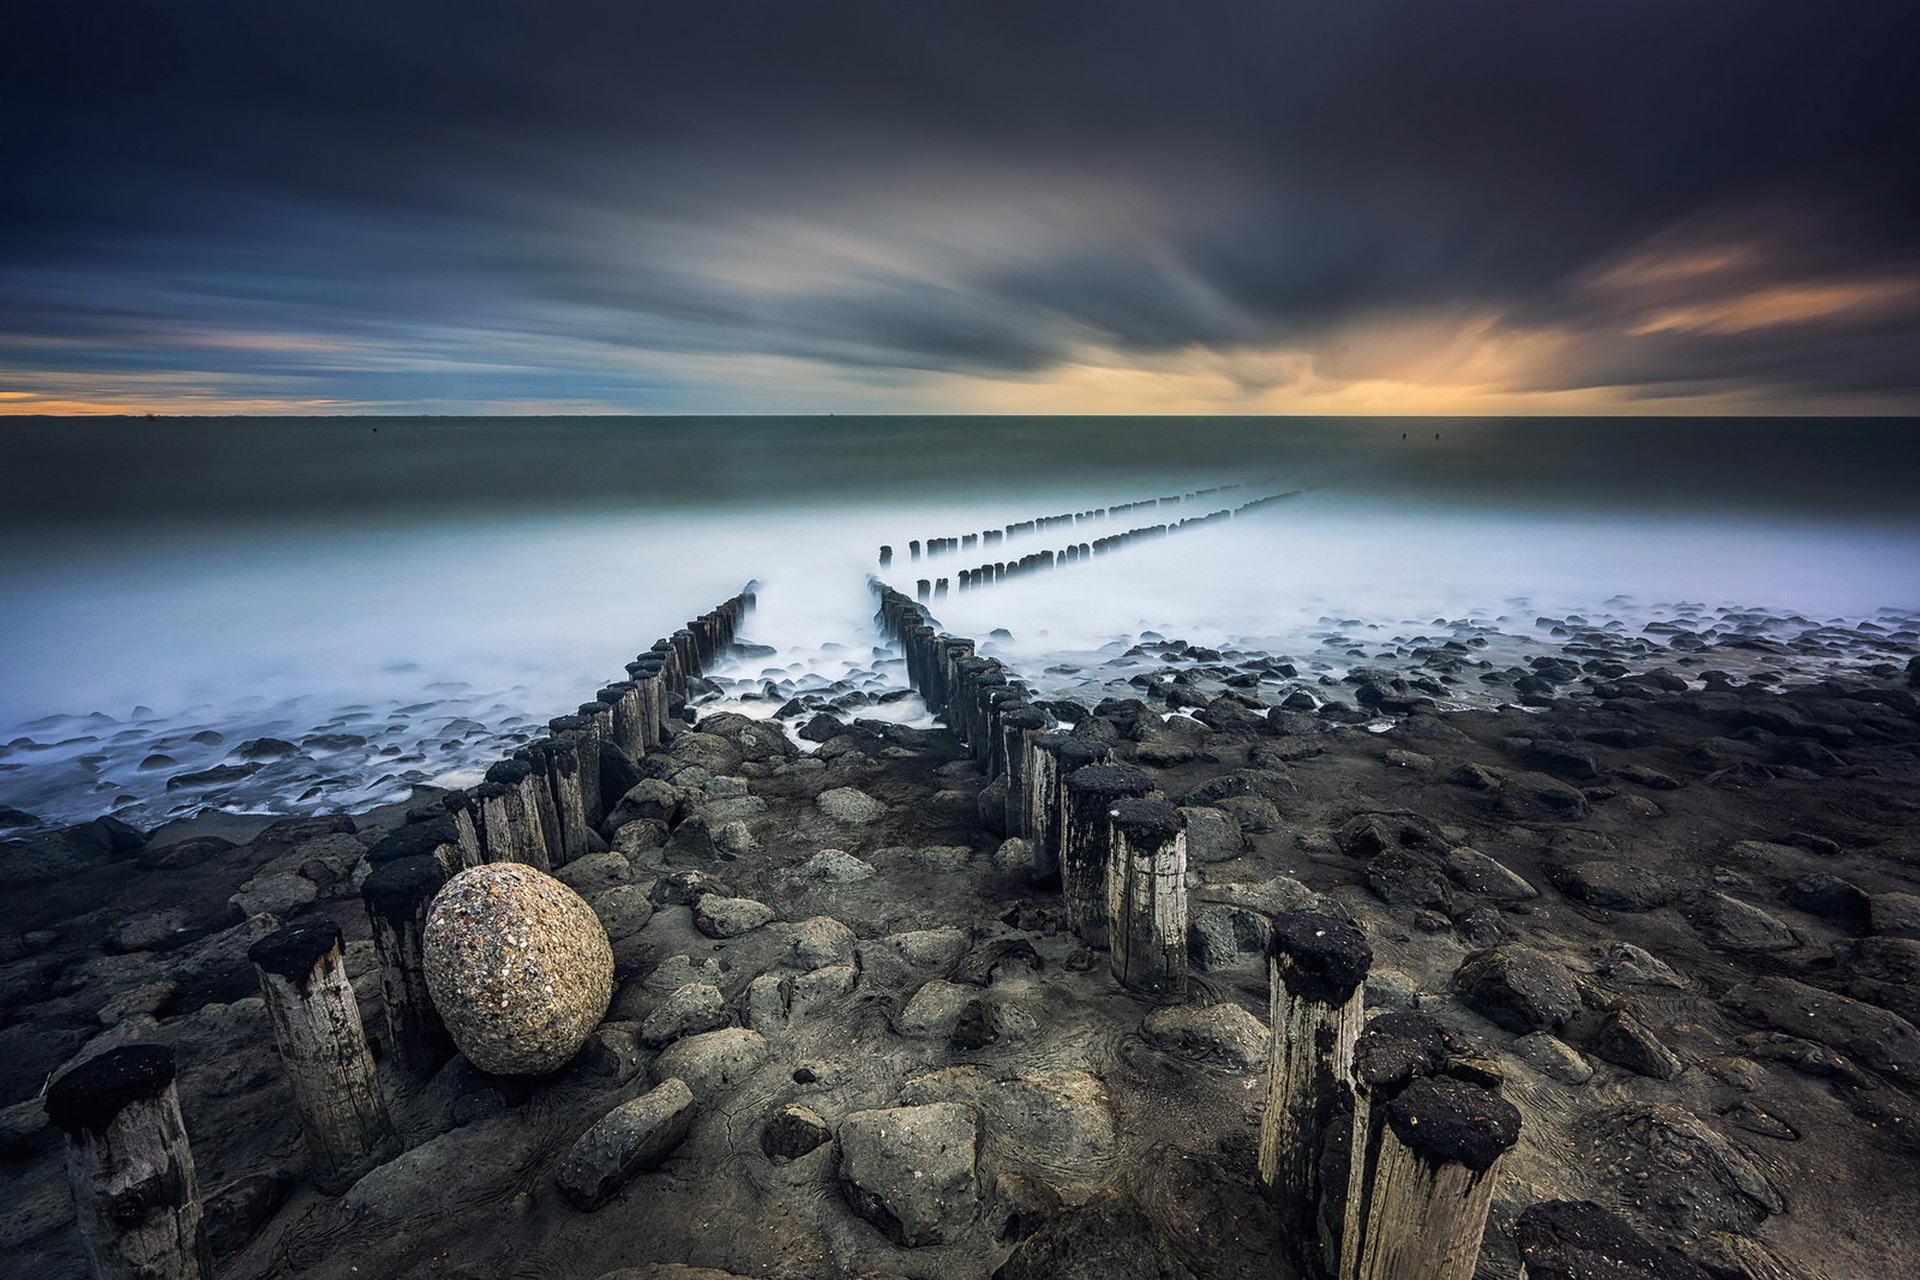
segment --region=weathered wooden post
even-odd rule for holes
[[[987,777],[992,778],[1004,773],[1006,764],[1004,735],[1002,729],[1002,717],[1015,707],[1025,707],[1023,687],[1008,679],[1004,668],[984,680],[980,690],[981,706],[981,745],[976,751],[976,757]]]
[[[683,681],[701,675],[704,670],[692,631],[686,627],[680,627],[667,639],[676,658]],[[685,697],[688,691],[684,684],[678,691]]]
[[[1174,805],[1129,797],[1116,802],[1109,811],[1111,864],[1108,881],[1109,939],[1112,973],[1128,990],[1154,996],[1185,996],[1188,974],[1187,854],[1184,816]]]
[[[626,682],[610,685],[600,690],[597,696],[602,703],[608,707],[611,723],[610,742],[636,761],[646,748],[646,724],[644,724],[638,685],[631,680]]]
[[[426,1077],[454,1055],[455,1047],[434,1005],[426,983],[422,940],[426,916],[433,898],[450,877],[434,858],[417,856],[380,864],[364,881],[361,890],[382,967],[382,983],[390,1042],[400,1066],[415,1076]]]
[[[1371,947],[1361,931],[1344,920],[1318,913],[1292,912],[1275,916],[1268,952],[1271,1041],[1259,1159],[1260,1176],[1279,1206],[1287,1238],[1296,1244],[1305,1263],[1319,1257],[1317,1215],[1321,1197],[1319,1162],[1328,1128],[1344,1117],[1352,1087],[1354,1047],[1364,1021],[1363,985],[1372,961]]]
[[[1000,710],[1001,755],[1007,780],[1005,811],[1005,830],[1008,836],[1018,836],[1032,839],[1027,793],[1029,770],[1028,756],[1032,738],[1050,728],[1054,721],[1048,714],[1024,703],[1002,703]]]
[[[587,820],[583,779],[576,734],[572,740],[555,739],[528,744],[529,760],[543,777],[546,788],[544,799],[554,815],[555,823],[551,833],[550,855],[555,865],[561,865],[596,849]]]
[[[1107,885],[1112,843],[1111,810],[1119,800],[1144,796],[1155,788],[1151,776],[1131,765],[1096,764],[1085,766],[1065,776],[1065,805],[1061,844],[1060,867],[1067,927],[1091,947],[1107,947],[1109,930]]]
[[[548,725],[553,742],[571,752],[575,763],[584,828],[595,830],[605,815],[600,793],[599,770],[600,736],[597,723],[593,718],[577,714],[553,718]]]
[[[467,867],[466,854],[459,842],[456,825],[451,818],[438,818],[407,824],[385,836],[367,850],[366,859],[375,868],[396,860],[422,856],[432,858],[451,877]]]
[[[1107,748],[1078,739],[1066,733],[1042,732],[1028,738],[1025,777],[1026,826],[1034,857],[1032,877],[1036,884],[1046,885],[1061,875],[1065,801],[1064,778],[1074,770],[1106,759]]]
[[[880,567],[885,568],[891,565],[893,557],[893,549],[891,545],[882,544],[879,549],[878,563]]]
[[[469,793],[462,790],[448,792],[441,800],[442,807],[446,809],[454,825],[456,842],[461,852],[461,869],[478,865],[485,860],[483,845],[479,832],[478,807]]]
[[[559,811],[555,799],[555,786],[552,775],[556,767],[549,750],[551,744],[544,741],[534,741],[515,747],[511,758],[524,762],[532,772],[525,785],[526,803],[537,816],[550,864],[559,865],[567,861]]]
[[[178,1100],[174,1051],[161,1045],[129,1045],[103,1053],[59,1077],[46,1092],[44,1106],[50,1122],[67,1136],[66,1165],[80,1240],[100,1280],[212,1280],[214,1272],[194,1163]]]
[[[345,970],[341,931],[331,921],[284,928],[255,943],[247,952],[257,974],[302,1125],[316,1185],[329,1194],[343,1190],[367,1171],[396,1154],[399,1146],[378,1083],[354,995]]]
[[[535,778],[530,764],[523,760],[511,758],[495,763],[486,773],[487,782],[500,789],[497,795],[488,795],[481,804],[486,821],[485,841],[490,861],[515,861],[525,863],[545,872],[552,869],[538,798],[539,781]]]

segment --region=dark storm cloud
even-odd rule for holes
[[[1920,124],[1920,26],[1909,4],[1420,0],[1393,4],[753,3],[694,6],[472,2],[304,6],[109,2],[43,7],[16,22],[0,144],[0,370],[91,376],[192,367],[229,394],[253,386],[366,403],[549,397],[568,387],[637,407],[707,358],[795,359],[865,381],[927,372],[1031,375],[1091,348],[1146,357],[1202,349],[1297,347],[1339,372],[1336,335],[1386,314],[1492,314],[1502,333],[1553,333],[1562,357],[1516,376],[1519,388],[1755,388],[1914,398],[1920,383],[1908,351],[1920,305],[1920,170],[1906,154]],[[1715,252],[1732,265],[1684,268]]]

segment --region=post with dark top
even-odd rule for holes
[[[1110,861],[1107,886],[1111,967],[1115,978],[1129,990],[1152,996],[1185,996],[1188,977],[1186,855],[1185,817],[1174,805],[1132,797],[1116,802],[1109,811]]]
[[[448,812],[454,825],[462,870],[479,864],[486,860],[479,829],[478,806],[470,794],[456,789],[442,797],[441,804]]]
[[[570,738],[557,735],[554,739],[530,744],[530,758],[535,762],[537,771],[543,773],[547,789],[545,800],[551,807],[556,821],[551,835],[555,840],[549,851],[554,865],[562,865],[595,850],[587,818],[584,781],[579,744],[584,735],[575,733]]]
[[[401,1068],[418,1077],[425,1078],[454,1055],[455,1047],[434,1005],[426,983],[423,944],[424,925],[430,904],[449,876],[432,857],[416,856],[381,864],[367,877],[361,888],[382,970],[382,984],[390,1042]]]
[[[1029,837],[1034,856],[1032,878],[1036,884],[1045,884],[1062,875],[1066,809],[1065,779],[1075,770],[1104,761],[1109,753],[1105,746],[1073,738],[1069,733],[1040,733],[1028,740],[1026,796]]]
[[[1067,927],[1091,947],[1109,946],[1108,892],[1107,887],[1113,832],[1110,816],[1117,801],[1144,796],[1155,788],[1151,776],[1131,765],[1092,764],[1065,775],[1060,868]]]
[[[1365,936],[1347,921],[1316,913],[1283,913],[1274,919],[1268,954],[1271,1035],[1266,1104],[1261,1127],[1259,1161],[1260,1176],[1278,1205],[1288,1239],[1296,1243],[1305,1261],[1311,1262],[1320,1252],[1309,1243],[1319,1234],[1316,1219],[1321,1195],[1319,1163],[1327,1129],[1345,1116],[1342,1104],[1352,1087],[1354,1045],[1363,1027],[1363,985],[1373,957]]]
[[[66,1166],[80,1239],[97,1276],[109,1280],[213,1280],[213,1266],[193,1159],[178,1102],[174,1051],[160,1045],[131,1045],[108,1051],[67,1072],[47,1089],[44,1104],[49,1119],[67,1138]]]
[[[323,922],[281,929],[254,944],[247,953],[256,970],[304,1132],[315,1184],[328,1194],[342,1191],[368,1170],[396,1154],[399,1146],[381,1093],[344,962],[342,936],[337,925]]]
[[[1489,1086],[1483,1073],[1449,1064],[1438,1027],[1424,1032],[1386,1024],[1427,1022],[1415,1014],[1383,1015],[1361,1038],[1355,1049],[1355,1104],[1338,1280],[1469,1280],[1474,1275],[1500,1157],[1518,1141],[1520,1113]]]
[[[1002,703],[999,725],[1002,761],[1007,780],[1005,808],[1005,830],[1007,835],[1032,839],[1027,794],[1029,767],[1028,757],[1032,738],[1046,731],[1054,721],[1046,713],[1023,703]]]
[[[548,862],[541,870],[548,870],[567,861],[566,845],[561,827],[560,813],[556,802],[553,775],[558,767],[550,752],[550,742],[537,741],[521,745],[512,752],[512,759],[525,763],[532,772],[524,784],[525,803],[537,817]]]
[[[600,701],[608,707],[611,721],[610,742],[630,757],[637,759],[645,751],[647,724],[643,719],[639,684],[633,680],[604,687],[597,695]]]
[[[508,759],[491,766],[486,773],[488,785],[499,789],[493,792],[484,787],[476,791],[485,819],[484,841],[490,861],[514,861],[524,863],[544,872],[552,869],[535,789],[538,784],[528,763],[518,759]]]
[[[599,749],[601,738],[597,721],[593,718],[577,715],[552,718],[548,726],[553,741],[572,752],[576,766],[583,825],[587,830],[596,829],[605,815],[600,794],[599,771]]]

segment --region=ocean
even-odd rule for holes
[[[1094,697],[1130,672],[1123,657],[1147,632],[1296,667],[1299,682],[1324,688],[1357,664],[1406,658],[1419,641],[1471,633],[1514,660],[1581,625],[1646,636],[1717,625],[1779,640],[1834,626],[1855,636],[1830,662],[1904,662],[1920,601],[1920,421],[1908,419],[808,418],[345,418],[12,419],[0,423],[0,804],[56,822],[115,812],[144,827],[209,808],[284,813],[363,808],[405,797],[415,783],[457,785],[622,674],[636,652],[754,580],[760,604],[744,636],[761,647],[720,674],[711,703],[768,716],[790,696],[851,697],[843,711],[906,718],[918,714],[871,625],[870,573],[912,593],[921,577],[950,586],[929,604],[948,629],[982,639],[1052,696]],[[968,590],[957,571],[1277,498],[1237,514]],[[914,559],[909,543],[992,531],[1002,541]],[[282,759],[242,760],[241,744],[271,737],[300,748]],[[214,785],[179,781],[220,764],[259,766]],[[1063,515],[1066,523],[1008,534],[1007,525]],[[1461,705],[1498,694],[1460,688]],[[1119,516],[1090,513],[1158,499]]]

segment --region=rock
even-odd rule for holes
[[[591,899],[592,908],[612,941],[619,941],[639,933],[653,917],[654,909],[648,898],[647,885],[626,884],[605,891]]]
[[[1512,1047],[1515,1056],[1540,1075],[1567,1085],[1577,1086],[1586,1083],[1594,1074],[1593,1069],[1579,1053],[1554,1036],[1544,1032],[1534,1032],[1516,1039]]]
[[[1872,933],[1885,936],[1920,939],[1920,896],[1895,892],[1873,894],[1869,900],[1869,926]]]
[[[1529,900],[1538,896],[1538,890],[1522,877],[1491,857],[1467,846],[1459,846],[1447,851],[1443,864],[1447,875],[1459,887],[1469,892],[1504,902]]]
[[[1556,1031],[1580,1012],[1581,1004],[1578,987],[1572,975],[1560,963],[1540,952],[1514,943],[1468,955],[1452,978],[1459,1000],[1498,1025],[1520,1034],[1536,1031]]]
[[[1390,848],[1419,848],[1435,855],[1453,845],[1430,819],[1409,811],[1382,811],[1356,814],[1341,825],[1337,833],[1337,839],[1343,852],[1356,858],[1373,858]]]
[[[643,1052],[633,1024],[629,1022],[605,1022],[591,1034],[572,1062],[570,1074],[592,1083],[605,1086],[621,1086],[633,1079],[643,1065]]]
[[[665,822],[649,819],[636,819],[622,823],[615,827],[610,841],[611,851],[620,854],[628,859],[630,866],[658,866],[661,860],[661,852],[671,835]]]
[[[1625,781],[1654,790],[1669,791],[1678,790],[1682,784],[1671,776],[1663,772],[1639,764],[1629,764],[1615,771],[1615,776]]]
[[[871,824],[885,815],[886,805],[854,787],[841,787],[822,792],[814,802],[821,812],[835,821],[852,826],[863,826]]]
[[[1271,800],[1259,795],[1228,796],[1218,801],[1214,807],[1225,814],[1244,832],[1255,834],[1269,834],[1281,830],[1281,820],[1277,809]]]
[[[1834,945],[1834,954],[1840,970],[1848,976],[1911,987],[1920,988],[1920,940],[1906,938],[1873,936],[1868,938],[1839,942]]]
[[[1055,1216],[1038,1227],[993,1274],[993,1280],[1193,1280],[1193,1275],[1180,1261],[1170,1241],[1153,1226],[1143,1207],[1113,1187],[1102,1187],[1085,1204]]]
[[[705,983],[688,983],[674,992],[641,1023],[638,1038],[649,1047],[660,1048],[684,1036],[715,1030],[728,1024],[729,1014],[724,997],[718,987]]]
[[[604,824],[605,829],[614,831],[631,822],[645,820],[658,821],[671,828],[679,823],[691,804],[693,792],[657,778],[645,778],[627,791],[614,806]]]
[[[1621,1152],[1616,1176],[1622,1185],[1634,1187],[1634,1203],[1649,1226],[1676,1242],[1716,1230],[1749,1232],[1785,1205],[1755,1162],[1693,1114],[1677,1106],[1657,1103],[1632,1105],[1597,1118],[1604,1140]]]
[[[1513,1231],[1524,1275],[1561,1280],[1712,1280],[1680,1254],[1646,1241],[1618,1216],[1589,1201],[1548,1201],[1535,1203],[1522,1213]]]
[[[1682,1247],[1683,1251],[1699,1268],[1700,1274],[1711,1280],[1820,1280],[1815,1274],[1789,1263],[1773,1250],[1750,1238],[1724,1231],[1714,1231]]]
[[[1140,1030],[1153,1047],[1197,1061],[1241,1072],[1264,1070],[1267,1062],[1270,1036],[1264,1024],[1255,1016],[1235,1004],[1218,1004],[1205,1007],[1176,1006],[1155,1010],[1146,1016]]]
[[[797,928],[792,945],[793,960],[802,970],[811,970],[830,965],[842,964],[852,959],[856,940],[853,931],[847,926],[829,916],[816,916],[802,922]]]
[[[612,995],[613,958],[607,934],[590,907],[564,884],[532,868],[518,863],[491,863],[460,872],[435,897],[423,934],[428,988],[452,1038],[477,1069],[497,1074],[524,1075],[554,1071],[571,1058],[604,1015]]]
[[[615,1107],[581,1135],[561,1161],[554,1178],[561,1193],[576,1209],[589,1213],[602,1205],[636,1174],[659,1163],[687,1137],[696,1109],[694,1094],[683,1081],[671,1077],[647,1093]]]
[[[1574,864],[1557,869],[1552,876],[1555,884],[1568,896],[1592,906],[1608,910],[1635,912],[1650,910],[1672,899],[1674,889],[1661,877],[1652,872],[1615,860],[1598,859]]]
[[[1736,1014],[1757,1025],[1827,1045],[1901,1081],[1920,1088],[1920,1034],[1911,1023],[1891,1012],[1788,978],[1766,977],[1734,987],[1721,1002]]]
[[[1782,891],[1783,898],[1791,905],[1815,915],[1852,923],[1861,923],[1870,920],[1870,900],[1867,894],[1855,884],[1838,876],[1823,872],[1815,872],[1799,879]]]
[[[1483,904],[1454,918],[1454,926],[1462,940],[1475,949],[1486,949],[1495,947],[1510,939],[1509,929],[1501,913],[1493,907]]]
[[[554,871],[555,877],[586,899],[591,900],[604,891],[629,883],[632,878],[632,867],[626,857],[616,852],[586,853]]]
[[[731,897],[732,891],[729,886],[704,871],[689,870],[672,872],[657,878],[649,892],[649,900],[657,907],[672,905],[692,906],[703,896]]]
[[[1195,911],[1189,923],[1188,954],[1193,964],[1205,972],[1234,964],[1248,956],[1264,956],[1271,933],[1270,921],[1259,913],[1245,908],[1223,905],[1208,905]]]
[[[1591,1052],[1606,1061],[1655,1079],[1666,1080],[1676,1078],[1684,1069],[1683,1063],[1645,1023],[1627,1013],[1617,1011],[1608,1015],[1589,1046]]]
[[[259,914],[267,914],[282,919],[289,919],[318,899],[319,890],[311,881],[293,873],[280,873],[250,880],[228,900],[237,918],[243,920]]]
[[[1238,822],[1233,815],[1220,808],[1208,806],[1182,807],[1181,812],[1187,821],[1186,832],[1189,863],[1206,864],[1231,860],[1240,856],[1245,850],[1245,840]]]
[[[1799,945],[1798,939],[1784,922],[1757,907],[1720,893],[1709,891],[1702,894],[1689,913],[1688,919],[1695,931],[1708,945],[1727,951],[1752,952],[1787,950]]]
[[[289,741],[268,737],[264,737],[244,741],[230,753],[233,757],[250,761],[275,761],[284,759],[300,754],[300,747]]]
[[[823,849],[793,871],[797,878],[828,884],[849,884],[871,879],[876,873],[875,868],[867,862],[839,849]]]
[[[1684,989],[1688,984],[1671,966],[1641,947],[1620,940],[1596,945],[1596,968],[1602,975],[1618,981],[1641,985]]]
[[[995,1176],[990,1199],[992,1219],[990,1223],[994,1238],[1002,1242],[1018,1242],[1031,1236],[1039,1227],[1062,1211],[1064,1203],[1057,1189],[1040,1179],[1009,1170],[1000,1170]]]
[[[707,894],[694,904],[694,923],[701,933],[716,939],[727,939],[741,936],[770,922],[776,917],[771,907],[752,899],[722,897],[716,894]]]
[[[916,1038],[945,1039],[950,1036],[957,1021],[977,992],[971,986],[936,980],[923,984],[896,1018],[896,1029],[901,1035]]]
[[[851,1209],[903,1248],[955,1241],[971,1225],[979,1207],[976,1160],[979,1137],[978,1119],[971,1107],[953,1102],[852,1112],[840,1124],[838,1177]]]
[[[208,1244],[217,1256],[223,1257],[238,1251],[271,1219],[285,1201],[293,1185],[293,1179],[286,1174],[277,1172],[246,1175],[229,1182],[206,1197],[205,1214]]]
[[[108,949],[115,952],[160,951],[172,950],[195,941],[205,935],[206,930],[185,908],[174,908],[165,911],[140,913],[126,918],[109,930],[106,939]]]
[[[217,836],[204,836],[187,839],[161,848],[144,848],[136,861],[142,868],[152,870],[184,870],[201,865],[237,847],[234,842]]]
[[[852,993],[858,979],[858,971],[851,963],[823,965],[793,979],[791,986],[791,1011],[797,1015],[811,1013]]]
[[[790,1004],[789,987],[780,977],[770,974],[760,974],[749,983],[746,998],[746,1021],[752,1029],[766,1035],[774,1035],[784,1032],[788,1023]]]
[[[994,1145],[997,1156],[1021,1165],[1039,1164],[1054,1171],[1092,1173],[1112,1158],[1117,1144],[1117,1125],[1100,1080],[1075,1068],[1045,1070],[994,1080],[975,1067],[955,1067],[908,1080],[899,1097],[904,1106],[950,1101],[968,1104],[985,1114],[987,1139]],[[1002,1005],[1002,1017],[1013,1011]]]
[[[789,1104],[777,1109],[768,1119],[762,1130],[761,1145],[764,1154],[775,1160],[793,1160],[809,1153],[832,1140],[832,1131],[823,1118],[811,1108],[798,1104]]]
[[[1545,774],[1530,772],[1509,774],[1500,787],[1497,804],[1500,811],[1507,816],[1521,821],[1546,821],[1565,822],[1582,820],[1590,814],[1589,802],[1581,791]]]
[[[685,1037],[664,1050],[655,1061],[653,1071],[656,1082],[676,1077],[686,1082],[696,1098],[706,1099],[738,1085],[768,1058],[770,1051],[765,1039],[759,1032],[742,1028],[727,1028]]]
[[[969,940],[965,932],[956,928],[944,927],[932,929],[910,931],[892,935],[881,941],[895,950],[910,964],[923,968],[944,968],[957,962],[968,949]]]
[[[1406,906],[1448,910],[1451,906],[1451,896],[1446,879],[1439,865],[1427,856],[1403,849],[1393,849],[1384,852],[1367,863],[1364,873],[1368,886],[1387,906]]]

